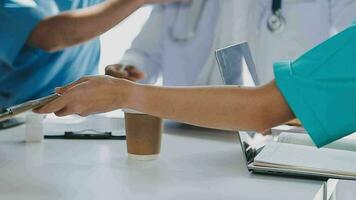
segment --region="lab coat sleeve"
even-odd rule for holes
[[[139,82],[144,83],[155,83],[161,71],[162,66],[161,62],[162,52],[162,37],[161,39],[162,32],[163,10],[163,6],[156,5],[154,8],[149,18],[138,35],[132,43],[130,48],[126,51],[121,60],[120,64],[126,65],[130,65],[134,66],[143,71],[146,75],[146,79]]]
[[[321,147],[356,131],[356,66],[355,62],[356,42],[356,24],[343,31],[309,51],[294,61],[277,62],[274,66],[276,84],[294,113],[298,117],[316,145],[316,146]]]
[[[36,2],[31,0],[27,1],[6,1],[0,4],[0,61],[11,67],[16,57],[24,46],[30,34],[35,26],[45,17],[45,13],[41,12],[41,11],[38,7]]]
[[[338,32],[344,29],[353,22],[356,21],[356,11],[355,13],[356,7],[356,0],[331,0],[330,3],[331,14],[331,18],[330,20],[333,27]]]

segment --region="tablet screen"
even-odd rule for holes
[[[51,94],[51,95],[37,99],[33,100],[17,105],[11,107],[3,111],[3,113],[0,113],[0,122],[3,121],[10,119],[19,114],[35,109],[42,106],[51,101],[59,97],[59,95],[57,94]]]
[[[248,86],[252,87],[260,84],[257,75],[255,66],[248,44],[245,42],[240,44],[230,46],[216,51],[216,57],[224,83],[227,85],[235,85]]]

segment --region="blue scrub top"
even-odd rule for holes
[[[303,55],[295,61],[277,62],[274,67],[275,73],[276,83],[291,108],[295,114],[300,120],[316,145],[321,147],[356,131],[356,24],[350,27],[324,42]]]
[[[46,52],[38,48],[34,48],[25,44],[31,32],[38,23],[46,17],[58,14],[64,11],[87,7],[100,2],[100,0],[1,0],[0,3],[0,107],[6,107],[44,96],[52,93],[55,87],[62,86],[80,78],[84,75],[88,75],[97,74],[97,69],[100,53],[100,44],[99,39],[92,40],[82,45],[72,47],[53,53]]]

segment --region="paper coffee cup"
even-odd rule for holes
[[[139,160],[152,160],[157,158],[160,153],[162,133],[163,126],[162,119],[149,115],[141,113],[131,112],[125,112],[125,120],[126,138],[128,157],[132,159]]]

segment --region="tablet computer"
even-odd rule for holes
[[[59,95],[57,94],[51,94],[51,95],[37,99],[29,101],[26,102],[21,104],[10,107],[6,109],[4,109],[4,111],[0,113],[0,122],[10,119],[14,117],[19,114],[38,108],[55,99],[59,97]]]

